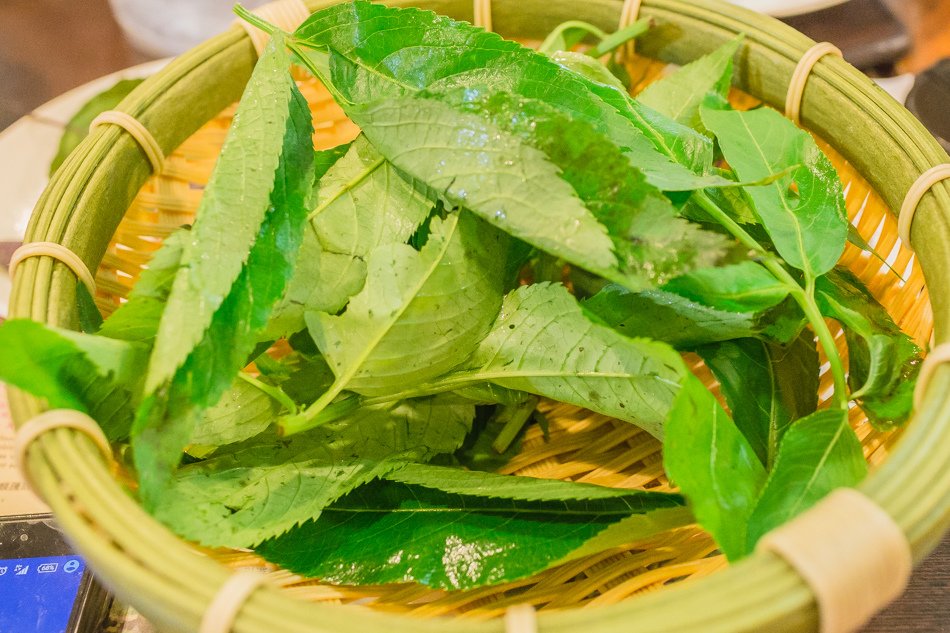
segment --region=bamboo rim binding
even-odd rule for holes
[[[801,57],[789,81],[785,104],[785,113],[796,125],[800,124],[800,111],[805,88],[813,67],[826,55],[831,54],[842,58],[841,50],[826,41],[814,45]]]
[[[145,154],[152,168],[153,172],[157,174],[162,172],[164,168],[165,157],[161,147],[148,129],[136,119],[127,113],[116,110],[100,113],[90,124],[90,131],[101,125],[112,124],[124,129],[139,145]]]
[[[624,0],[618,24],[618,30],[623,30],[637,21],[642,3],[642,0]],[[635,40],[631,39],[622,46],[620,52],[620,56],[628,58],[635,54]]]
[[[91,417],[77,410],[69,409],[55,409],[47,411],[36,416],[17,429],[15,440],[15,453],[19,469],[23,478],[34,492],[39,496],[39,490],[34,484],[27,465],[27,460],[31,446],[42,435],[50,430],[65,428],[74,429],[81,432],[91,439],[100,450],[106,461],[111,462],[113,457],[111,445],[98,424]]]
[[[222,584],[209,605],[202,618],[198,633],[230,633],[238,614],[252,594],[266,582],[266,576],[262,573],[243,570],[233,574]]]
[[[473,5],[473,25],[481,27],[490,32],[493,30],[492,17],[492,9],[491,0],[474,0]]]
[[[907,538],[890,516],[873,501],[855,489],[842,488],[833,492],[808,511],[763,537],[756,550],[774,552],[787,561],[812,589],[819,609],[821,633],[851,633],[865,624],[881,609],[902,594],[912,572],[912,556]]]
[[[911,230],[914,217],[921,201],[934,185],[946,179],[950,179],[950,163],[936,166],[922,173],[907,192],[898,215],[898,235],[903,243],[910,250],[914,251],[911,241]]]
[[[9,275],[11,279],[15,278],[15,273],[20,263],[27,258],[43,256],[50,257],[66,265],[76,276],[79,281],[84,284],[91,294],[95,294],[96,288],[95,278],[81,258],[72,251],[61,244],[54,242],[42,241],[40,242],[28,242],[16,249],[11,257],[8,268]]]

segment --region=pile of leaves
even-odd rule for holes
[[[921,353],[854,276],[836,267],[851,231],[837,174],[809,135],[769,108],[733,111],[726,98],[739,39],[690,64],[631,98],[618,67],[598,60],[646,26],[608,35],[580,22],[561,26],[538,51],[433,13],[356,1],[317,12],[289,35],[244,12],[242,16],[273,35],[250,80],[193,224],[168,237],[121,308],[101,324],[88,296],[80,293],[85,334],[15,319],[0,327],[1,378],[46,399],[49,406],[81,409],[97,419],[116,446],[128,444],[143,506],[182,536],[209,546],[248,547],[292,570],[339,583],[416,582],[436,587],[463,588],[512,580],[578,556],[698,520],[732,561],[748,554],[763,534],[802,511],[835,487],[856,485],[867,472],[862,449],[848,422],[849,408],[859,405],[876,425],[890,427],[906,420]],[[639,426],[663,441],[664,466],[681,495],[492,474],[542,397],[577,405]],[[292,63],[303,65],[324,83],[362,133],[346,146],[314,152],[309,108],[289,74]],[[729,411],[684,367],[680,352],[698,352],[718,380]],[[826,407],[818,409],[819,347],[827,358],[835,389]],[[825,319],[840,322],[848,338],[848,374]],[[592,54],[562,51],[587,38]],[[282,339],[283,356],[266,352]]]

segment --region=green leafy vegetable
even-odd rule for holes
[[[910,415],[913,405],[913,393],[922,360],[921,351],[911,338],[898,328],[884,309],[853,274],[843,269],[835,269],[818,280],[818,299],[824,315],[837,320],[844,329],[849,352],[850,369],[849,382],[853,391],[852,395],[875,424],[891,428],[904,422]]]
[[[747,541],[747,549],[751,551],[761,536],[807,509],[836,488],[856,486],[866,475],[867,469],[860,443],[848,424],[846,411],[828,410],[815,413],[794,423],[788,430],[782,441],[776,461],[749,521]]]
[[[739,339],[702,347],[696,350],[715,375],[731,411],[735,424],[752,446],[763,465],[771,469],[776,457],[781,439],[791,423],[814,412],[818,404],[819,370],[818,354],[811,333],[804,334],[786,346],[757,339]]]
[[[766,108],[745,112],[705,109],[701,110],[703,123],[716,137],[726,159],[742,180],[753,181],[776,177],[775,181],[767,185],[745,187],[754,203],[756,213],[775,245],[778,252],[788,264],[805,272],[807,279],[813,279],[834,267],[842,253],[846,242],[849,224],[845,210],[841,184],[831,163],[818,148],[808,133],[801,130],[774,110]],[[792,172],[782,175],[786,169],[798,165]]]
[[[342,583],[418,582],[443,589],[459,589],[514,580],[574,557],[587,541],[622,520],[654,510],[675,507],[681,502],[676,495],[620,490],[549,480],[534,480],[484,473],[471,473],[472,478],[458,481],[458,487],[480,497],[449,493],[421,485],[381,481],[359,488],[325,510],[317,521],[307,523],[279,538],[263,543],[257,551],[268,559],[294,571]],[[395,479],[428,483],[452,472],[446,469],[423,470],[417,467],[388,473]],[[617,546],[644,534],[633,529],[608,546]]]
[[[687,376],[669,415],[665,430],[664,451],[664,466],[673,483],[678,486],[689,500],[692,509],[700,524],[713,535],[725,555],[731,560],[741,558],[747,551],[747,524],[767,474],[749,443],[712,395],[696,377]]]

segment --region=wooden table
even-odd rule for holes
[[[106,0],[1,0],[0,5],[0,130],[34,108],[68,90],[103,75],[148,60],[126,43],[109,10]],[[905,596],[880,615],[865,629],[866,633],[917,632],[950,632],[950,538],[929,559],[917,569]],[[884,0],[893,12],[905,22],[915,39],[915,44],[907,57],[897,64],[900,72],[919,72],[941,58],[950,55],[950,0]]]

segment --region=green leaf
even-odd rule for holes
[[[203,457],[217,447],[238,442],[262,433],[271,425],[281,409],[280,405],[270,396],[253,385],[239,378],[215,405],[204,411],[200,422],[192,433],[188,453],[195,457]]]
[[[726,99],[731,83],[734,57],[742,40],[740,36],[708,54],[684,66],[674,73],[651,84],[637,95],[637,100],[643,104],[672,119],[695,130],[704,131],[700,115],[700,108],[709,94],[714,94]]]
[[[574,263],[635,290],[650,287],[694,269],[715,265],[727,250],[728,242],[721,234],[709,232],[679,217],[671,203],[661,192],[646,181],[639,170],[631,168],[621,149],[608,138],[584,122],[573,121],[545,103],[470,86],[463,91],[442,94],[440,99],[464,111],[478,114],[503,130],[516,135],[528,144],[544,153],[598,221],[606,227],[618,260],[619,271],[595,269],[583,260],[572,260],[563,253],[558,253]]]
[[[352,489],[379,476],[407,459],[425,459],[439,452],[450,452],[459,446],[469,429],[475,408],[469,404],[460,404],[449,395],[400,403],[386,408],[364,408],[352,416],[291,439],[257,438],[203,462],[181,468],[156,509],[156,516],[182,536],[209,546],[248,547],[280,534],[307,520],[317,517],[325,506]]]
[[[95,300],[87,287],[83,284],[76,285],[76,298],[78,317],[81,332],[88,334],[96,334],[102,326],[103,322],[103,317],[96,304]]]
[[[345,313],[337,316],[309,312],[307,319],[310,332],[336,375],[336,382],[318,401],[316,408],[320,409],[345,388],[368,396],[399,392],[405,385],[432,379],[462,363],[469,355],[488,330],[501,302],[501,290],[505,236],[465,211],[432,221],[432,234],[420,252],[403,243],[378,247],[369,258],[366,286],[351,301]]]
[[[178,270],[185,241],[190,237],[187,229],[178,229],[167,237],[160,248],[154,253],[147,267],[142,273],[123,304],[104,322],[98,333],[99,335],[132,342],[152,343],[157,333],[160,320],[175,277]]]
[[[763,535],[805,511],[835,488],[856,486],[868,473],[860,442],[847,422],[847,411],[824,409],[794,423],[784,436],[777,459],[749,521],[747,544],[747,550],[751,551]]]
[[[626,91],[626,87],[610,70],[596,59],[586,54],[561,50],[551,55],[551,59],[559,65],[592,81],[612,86],[620,90]]]
[[[178,464],[204,409],[214,404],[227,389],[256,346],[258,336],[269,320],[272,307],[283,295],[299,248],[307,212],[305,203],[311,189],[313,155],[309,107],[290,76],[288,57],[280,37],[273,39],[254,70],[199,210],[163,313],[146,377],[146,396],[133,424],[132,444],[142,497],[146,507],[153,507]],[[234,264],[238,269],[233,279],[227,270]]]
[[[766,185],[744,187],[754,202],[756,212],[779,254],[788,264],[805,272],[807,279],[813,279],[834,267],[843,252],[847,239],[849,222],[846,215],[841,183],[830,161],[819,149],[810,135],[772,109],[765,108],[744,112],[703,108],[702,120],[706,127],[715,134],[726,159],[742,181],[757,181],[774,177],[774,181]],[[786,170],[796,165],[795,169],[783,175]]]
[[[308,134],[312,129],[306,104],[289,73],[290,62],[283,38],[278,36],[261,56],[243,95],[219,158],[201,199],[195,223],[183,248],[180,265],[160,323],[146,378],[146,391],[151,394],[172,378],[203,337],[242,271],[268,212],[277,201],[272,194],[299,197],[305,180],[304,201],[309,192],[313,153]],[[279,171],[304,172],[308,177],[285,183]],[[310,147],[305,161],[302,156],[305,147]]]
[[[648,340],[627,338],[606,327],[592,323],[585,317],[576,301],[562,285],[537,284],[516,289],[506,297],[498,319],[465,368],[442,379],[442,385],[448,385],[488,381],[507,388],[526,392],[579,406],[633,423],[655,436],[662,437],[662,426],[672,402],[684,369],[678,354],[664,344]]]
[[[750,261],[744,261],[740,263],[722,267],[697,270],[672,280],[664,285],[663,289],[689,299],[717,309],[735,312],[758,312],[774,307],[786,299],[789,294],[788,286],[777,279],[760,264]]]
[[[471,25],[417,9],[400,9],[367,2],[350,2],[315,12],[294,34],[294,46],[303,63],[337,91],[342,107],[352,116],[352,106],[406,96],[424,89],[434,93],[477,85],[545,102],[576,120],[586,121],[626,150],[631,166],[640,168],[651,183],[663,190],[690,190],[729,182],[717,177],[697,175],[671,157],[681,157],[690,164],[711,162],[712,154],[708,139],[644,109],[614,87],[600,84],[561,67],[544,55]],[[658,149],[654,143],[662,144],[669,155]]]
[[[58,169],[69,155],[88,134],[91,123],[99,114],[113,109],[145,79],[122,79],[107,90],[97,95],[85,103],[66,125],[57,152],[52,161],[49,172],[50,177]]]
[[[699,524],[712,535],[725,555],[733,561],[747,554],[747,523],[766,478],[766,472],[749,443],[712,395],[698,379],[689,374],[686,378],[667,420],[663,448],[664,466],[671,480],[687,498]]]
[[[701,347],[696,350],[717,378],[736,425],[754,449],[760,461],[769,469],[774,463],[782,437],[792,422],[813,413],[818,405],[819,362],[813,334],[806,332],[787,346],[752,338],[740,339]]]
[[[764,313],[734,312],[707,306],[670,292],[655,290],[633,293],[616,285],[609,285],[582,303],[585,311],[604,324],[628,336],[641,336],[663,341],[679,349],[692,349],[700,345],[735,339],[754,337],[786,342],[795,338],[804,326],[804,317],[791,299]]]
[[[677,495],[599,488],[588,485],[549,480],[525,481],[532,497],[552,500],[524,501],[526,491],[516,483],[525,479],[509,476],[456,471],[475,479],[476,486],[467,486],[456,480],[455,487],[466,489],[496,486],[491,497],[476,497],[442,492],[431,488],[388,481],[375,482],[356,490],[326,509],[317,521],[307,523],[282,537],[263,543],[257,553],[295,572],[338,583],[369,584],[412,581],[444,589],[462,589],[515,580],[576,556],[586,542],[617,522],[661,508],[674,508],[682,502]],[[634,539],[644,533],[629,532]]]
[[[305,328],[304,315],[306,311],[338,312],[364,285],[366,273],[365,260],[373,249],[383,244],[405,243],[428,215],[434,204],[434,195],[421,184],[401,174],[361,135],[349,147],[347,152],[321,174],[310,203],[311,234],[306,235],[299,254],[294,276],[264,336],[269,339],[285,336]]]
[[[921,350],[892,320],[885,309],[853,274],[842,268],[837,268],[817,280],[817,300],[824,316],[836,319],[844,328],[849,354],[849,385],[854,397],[874,424],[887,428],[902,424],[909,417],[913,407],[913,393],[922,360]]]
[[[584,206],[570,186],[561,179],[557,168],[544,154],[478,116],[460,113],[448,105],[431,99],[397,98],[357,110],[351,108],[351,116],[371,142],[401,170],[425,180],[430,187],[439,191],[453,204],[464,206],[501,229],[537,247],[593,270],[610,270],[616,266],[611,242],[605,229]]]
[[[90,414],[100,425],[111,440],[120,440],[126,436],[133,416],[133,407],[141,388],[141,368],[147,360],[147,350],[144,346],[47,326],[30,320],[14,319],[0,325],[0,349],[4,349],[4,359],[0,366],[0,380],[46,400],[48,407],[76,409]]]

